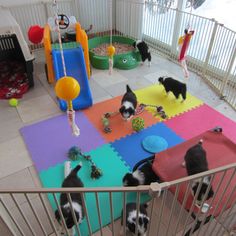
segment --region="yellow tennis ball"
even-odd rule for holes
[[[66,76],[61,78],[57,81],[55,88],[56,94],[59,98],[60,98],[64,100],[69,101],[74,99],[79,95],[80,91],[80,86],[77,80],[72,77],[68,76]]]
[[[109,57],[112,57],[115,53],[115,47],[111,45],[109,47],[108,45],[107,52]]]
[[[18,100],[14,98],[11,98],[9,101],[9,105],[13,107],[16,107],[18,104]]]

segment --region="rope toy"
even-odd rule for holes
[[[155,116],[157,116],[157,115],[161,117],[163,119],[167,119],[168,117],[164,110],[165,109],[161,106],[152,105],[148,104],[140,104],[141,108],[142,106],[144,110],[145,107],[151,107],[155,108],[156,112]]]
[[[56,26],[56,29],[58,33],[58,38],[62,63],[63,71],[63,77],[58,80],[55,87],[56,95],[60,98],[67,101],[67,115],[69,124],[71,128],[72,132],[73,135],[78,136],[80,135],[80,130],[78,126],[76,125],[75,120],[75,112],[73,109],[72,100],[76,98],[79,95],[80,91],[80,86],[77,80],[72,77],[68,76],[67,77],[65,62],[62,44],[60,29],[60,23],[58,17],[58,11],[57,4],[56,0],[54,0],[53,3],[53,7]]]
[[[110,123],[109,118],[110,118],[120,113],[118,112],[120,111],[117,111],[113,112],[108,112],[104,114],[103,115],[101,119],[103,125],[103,129],[105,133],[111,133],[112,131],[111,126],[110,128]],[[144,111],[145,106],[142,105],[144,104],[141,104],[136,108],[135,115],[138,115]]]
[[[78,159],[83,158],[88,161],[91,165],[91,175],[90,175],[92,179],[96,179],[100,178],[103,174],[101,169],[99,169],[93,161],[90,155],[84,155],[81,151],[81,149],[76,146],[74,146],[70,148],[68,154],[68,158],[73,161],[80,160]]]

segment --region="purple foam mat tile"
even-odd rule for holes
[[[62,115],[31,125],[21,128],[20,131],[22,135],[32,159],[36,168],[38,172],[49,168],[57,164],[62,163],[67,159],[67,153],[70,148],[75,145],[81,148],[82,152],[87,152],[101,145],[105,144],[105,141],[96,129],[82,112],[76,112],[76,123],[80,129],[80,136],[76,137],[72,135],[71,129],[68,122],[66,114]]]

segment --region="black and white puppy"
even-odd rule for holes
[[[137,214],[136,203],[127,203],[126,206],[126,229],[134,235],[135,235],[136,221]],[[138,236],[146,236],[147,228],[148,228],[148,224],[150,220],[147,214],[147,204],[141,204],[140,207],[138,217],[138,223],[137,228],[138,232]],[[121,226],[123,226],[123,211],[122,209],[121,220]],[[123,233],[123,227],[121,227],[120,235],[121,234]]]
[[[123,186],[132,186],[145,185],[149,185],[154,182],[160,182],[160,180],[158,176],[156,175],[152,169],[152,164],[149,162],[146,163],[140,167],[141,168],[136,170],[132,173],[127,173],[123,178]]]
[[[133,43],[133,47],[136,48],[138,48],[139,51],[141,56],[142,62],[143,64],[147,58],[148,59],[149,67],[151,64],[151,55],[150,50],[148,46],[145,42],[141,40],[137,40],[137,41]]]
[[[167,94],[170,92],[172,92],[176,98],[177,100],[179,97],[179,95],[182,95],[182,101],[186,100],[187,87],[185,83],[179,82],[179,81],[174,79],[171,77],[161,77],[158,79],[159,83],[163,85]]]
[[[202,146],[203,141],[201,140],[200,139],[199,143],[189,148],[185,154],[183,166],[186,166],[186,169],[189,176],[192,175],[196,174],[209,170],[208,168],[208,164],[206,156],[206,152]],[[200,206],[205,195],[207,191],[207,189],[210,183],[210,178],[211,177],[207,176],[203,178],[203,180],[201,188],[197,197],[197,202],[195,203]],[[199,179],[194,180],[192,187],[193,195],[195,195],[197,191],[199,185],[201,181],[201,178]],[[206,198],[206,200],[211,199],[209,198],[213,197],[214,193],[212,186],[210,186],[210,189]]]
[[[67,227],[71,232],[74,225],[75,225],[74,222],[71,207],[65,192],[60,195],[60,207]],[[81,168],[83,163],[79,163],[70,173],[64,180],[62,184],[63,189],[64,188],[83,187],[84,187],[83,183],[79,177],[78,178],[77,173]],[[82,205],[82,198],[80,193],[71,193],[70,196],[71,196],[72,204],[73,209],[78,223],[80,224],[84,216]],[[55,216],[60,225],[62,225],[61,218],[58,209],[55,212]]]
[[[127,120],[131,118],[135,113],[137,105],[137,98],[134,92],[130,89],[129,85],[127,85],[126,88],[126,92],[123,97],[121,102],[121,106],[119,110],[120,113],[125,120]]]

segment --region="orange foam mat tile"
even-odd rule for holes
[[[101,119],[104,114],[108,112],[114,112],[119,110],[121,103],[122,96],[118,96],[118,97],[113,98],[96,104],[89,108],[83,111],[90,121],[97,129],[98,131],[103,137],[107,142],[112,142],[134,132],[132,128],[132,122],[130,121],[124,121],[121,116],[122,115],[118,114],[110,118],[109,117],[110,125],[112,132],[110,133],[105,133],[103,130],[103,125]],[[150,126],[159,122],[159,119],[154,117],[153,115],[145,110],[142,113],[134,117],[142,117],[144,120],[145,124],[145,128]]]

